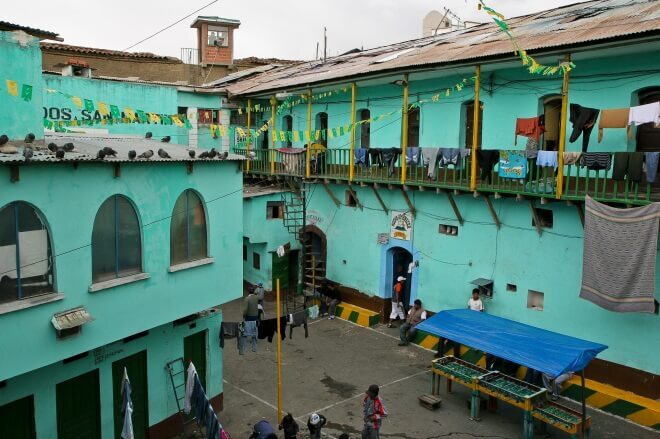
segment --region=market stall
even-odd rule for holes
[[[570,372],[580,373],[582,380],[582,412],[578,413],[570,408],[548,400],[546,396],[546,390],[496,371],[488,371],[449,356],[434,361],[432,369],[432,391],[437,391],[436,375],[469,387],[472,391],[472,418],[478,418],[478,399],[480,394],[485,394],[523,409],[524,413],[523,438],[533,438],[533,418],[572,434],[575,438],[579,434],[586,438],[592,421],[587,417],[584,390],[584,369],[597,354],[605,350],[607,346],[556,333],[484,313],[464,309],[443,311],[419,324],[418,330],[468,346],[537,371],[554,378]]]

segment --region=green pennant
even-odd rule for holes
[[[147,123],[148,119],[148,118],[145,112],[142,110],[136,109],[137,119],[142,123]]]
[[[162,123],[162,124],[167,125],[172,125],[173,122],[172,121],[171,117],[166,115],[163,115],[161,119]]]
[[[184,118],[183,120],[184,124],[187,129],[191,129],[192,128],[192,124],[190,122],[188,118]]]
[[[88,99],[84,99],[84,109],[91,112],[95,110],[93,101]]]
[[[339,136],[341,136],[345,135],[344,128],[345,127],[341,126],[338,128],[339,132]]]
[[[324,140],[326,140],[327,136],[327,130],[321,130],[321,138]]]
[[[500,28],[506,31],[510,30],[509,29],[508,25],[500,19],[493,17],[493,20],[497,23]]]
[[[32,97],[33,88],[32,86],[27,84],[23,84],[22,87],[21,94],[21,98],[25,101],[27,102],[31,101]]]
[[[48,129],[53,129],[53,122],[49,120],[44,118],[43,121],[43,126]]]
[[[119,109],[116,105],[110,105],[110,112],[113,118],[119,118],[121,117],[121,113]]]

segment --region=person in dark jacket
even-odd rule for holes
[[[296,439],[299,431],[299,426],[290,413],[289,413],[283,417],[279,427],[280,430],[284,430],[284,439]]]
[[[316,413],[313,413],[309,418],[307,424],[310,434],[310,439],[321,439],[321,431],[322,427],[326,424],[327,420],[324,416]]]

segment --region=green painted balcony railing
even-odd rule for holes
[[[626,180],[616,181],[611,178],[611,170],[590,170],[578,165],[564,165],[564,189],[561,199],[581,201],[588,195],[598,200],[634,205],[645,205],[660,198],[660,194],[656,194],[644,178],[639,182]],[[557,182],[556,171],[552,168],[536,166],[536,160],[531,158],[528,162],[528,172],[524,179],[499,178],[497,164],[493,171],[477,174],[477,190],[483,192],[518,195],[545,198],[555,198]],[[435,173],[430,175],[423,163],[407,164],[405,185],[470,191],[470,156],[460,158],[455,165],[451,164],[445,167],[437,167]],[[271,152],[274,159],[274,175],[300,177],[305,177],[305,152],[290,153],[273,150],[256,149],[250,151],[250,164],[249,173],[256,175],[271,175]],[[313,156],[310,165],[312,178],[318,178],[348,181],[350,166],[350,149],[329,149]],[[353,181],[357,182],[370,183],[401,184],[401,158],[399,157],[390,165],[369,160],[369,165],[356,162]],[[248,156],[247,149],[235,149],[235,153]],[[247,160],[243,165],[243,170],[247,172]]]

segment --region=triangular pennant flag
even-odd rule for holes
[[[110,113],[109,108],[107,104],[103,102],[98,102],[97,108],[98,108],[99,113],[103,116],[105,116],[109,114]]]
[[[242,127],[236,127],[235,130],[238,136],[242,138],[242,137],[246,137],[246,134]]]
[[[329,139],[333,139],[335,136],[334,129],[332,128],[328,130],[328,135]]]
[[[7,91],[10,95],[14,96],[18,96],[18,85],[16,81],[11,80],[7,79],[6,82],[7,87]]]
[[[187,117],[183,119],[185,127],[188,129],[192,129],[192,125],[188,118]]]
[[[117,118],[117,119],[121,117],[121,114],[118,107],[115,105],[110,105],[110,114],[111,114],[113,118]]]
[[[308,142],[311,140],[310,136],[310,132],[309,130],[305,130],[304,133],[305,140]]]
[[[343,136],[345,133],[344,128],[345,127],[341,126],[338,128],[339,132],[339,136]]]
[[[326,140],[327,134],[327,128],[326,130],[322,130],[321,133],[321,138],[324,140]]]
[[[183,127],[184,125],[184,124],[180,119],[178,115],[173,115],[172,114],[171,119],[174,123],[176,125],[179,127]]]
[[[295,142],[299,142],[300,140],[300,134],[297,130],[293,132],[293,141]]]
[[[73,96],[71,99],[73,103],[78,109],[82,109],[83,107],[83,102],[81,98],[76,96]]]
[[[318,141],[320,138],[320,130],[315,130],[314,135],[314,140]]]
[[[22,87],[21,93],[21,97],[24,101],[28,102],[32,100],[33,87],[32,86],[27,84],[23,84]]]
[[[277,141],[277,134],[276,130],[273,130],[272,133],[272,137],[271,135],[273,143]]]
[[[128,107],[125,107],[124,109],[124,113],[126,116],[130,121],[134,121],[136,117],[134,110]]]
[[[279,133],[280,141],[284,142],[285,140],[286,142],[286,132],[284,131],[280,131]]]
[[[93,101],[88,99],[84,99],[84,109],[91,112],[95,110]]]

